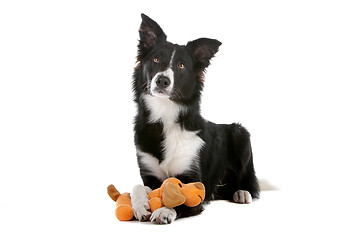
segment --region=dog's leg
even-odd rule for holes
[[[169,224],[175,220],[177,215],[176,211],[172,208],[162,207],[153,212],[150,218],[150,219],[153,223],[160,224]]]
[[[250,139],[250,135],[247,130],[240,125],[232,123],[229,138],[232,141],[229,141],[229,161],[221,181],[217,190],[217,199],[224,199],[233,201],[237,203],[251,203],[252,199],[259,198],[259,186],[254,169],[253,158]]]
[[[132,193],[131,194],[131,201],[134,214],[135,218],[140,221],[145,221],[149,219],[151,215],[149,203],[148,205],[149,198],[148,197],[148,193],[152,190],[148,187],[140,185],[136,185],[133,189]]]
[[[237,203],[246,204],[248,204],[252,202],[252,198],[250,193],[247,191],[243,190],[239,190],[235,192],[233,196],[233,201]]]

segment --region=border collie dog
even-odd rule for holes
[[[133,83],[134,99],[138,108],[134,129],[138,163],[144,186],[140,185],[135,186],[131,194],[134,213],[135,217],[141,221],[150,219],[152,222],[162,224],[170,223],[178,217],[190,216],[198,214],[204,209],[201,205],[194,207],[179,206],[173,209],[163,207],[150,214],[147,193],[153,189],[158,188],[164,180],[170,177],[176,177],[185,183],[201,181],[204,185],[206,191],[205,202],[215,199],[224,199],[239,203],[248,203],[259,196],[259,186],[255,174],[249,132],[239,124],[216,124],[206,120],[201,116],[200,109],[201,94],[203,87],[205,69],[210,65],[210,61],[222,43],[214,39],[202,38],[189,42],[185,45],[179,45],[168,42],[167,37],[158,24],[147,16],[142,14],[142,22],[139,30],[140,38],[138,46],[137,64],[133,77]]]

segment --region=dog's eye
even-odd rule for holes
[[[180,69],[184,69],[185,67],[186,66],[182,63],[178,64],[178,66]]]
[[[157,57],[153,59],[153,62],[158,63],[159,63],[160,59]]]
[[[181,189],[182,187],[182,186],[179,182],[178,184],[180,187]]]

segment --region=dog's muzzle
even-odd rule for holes
[[[173,77],[173,72],[169,67],[169,69],[163,72],[157,73],[153,78],[151,84],[151,91],[150,91],[152,95],[158,97],[169,98],[171,95],[172,90],[173,86],[173,82],[174,76]]]

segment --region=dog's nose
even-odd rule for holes
[[[157,80],[156,79],[156,84],[159,88],[163,89],[167,88],[170,84],[170,79],[168,77],[164,76],[159,76]]]

